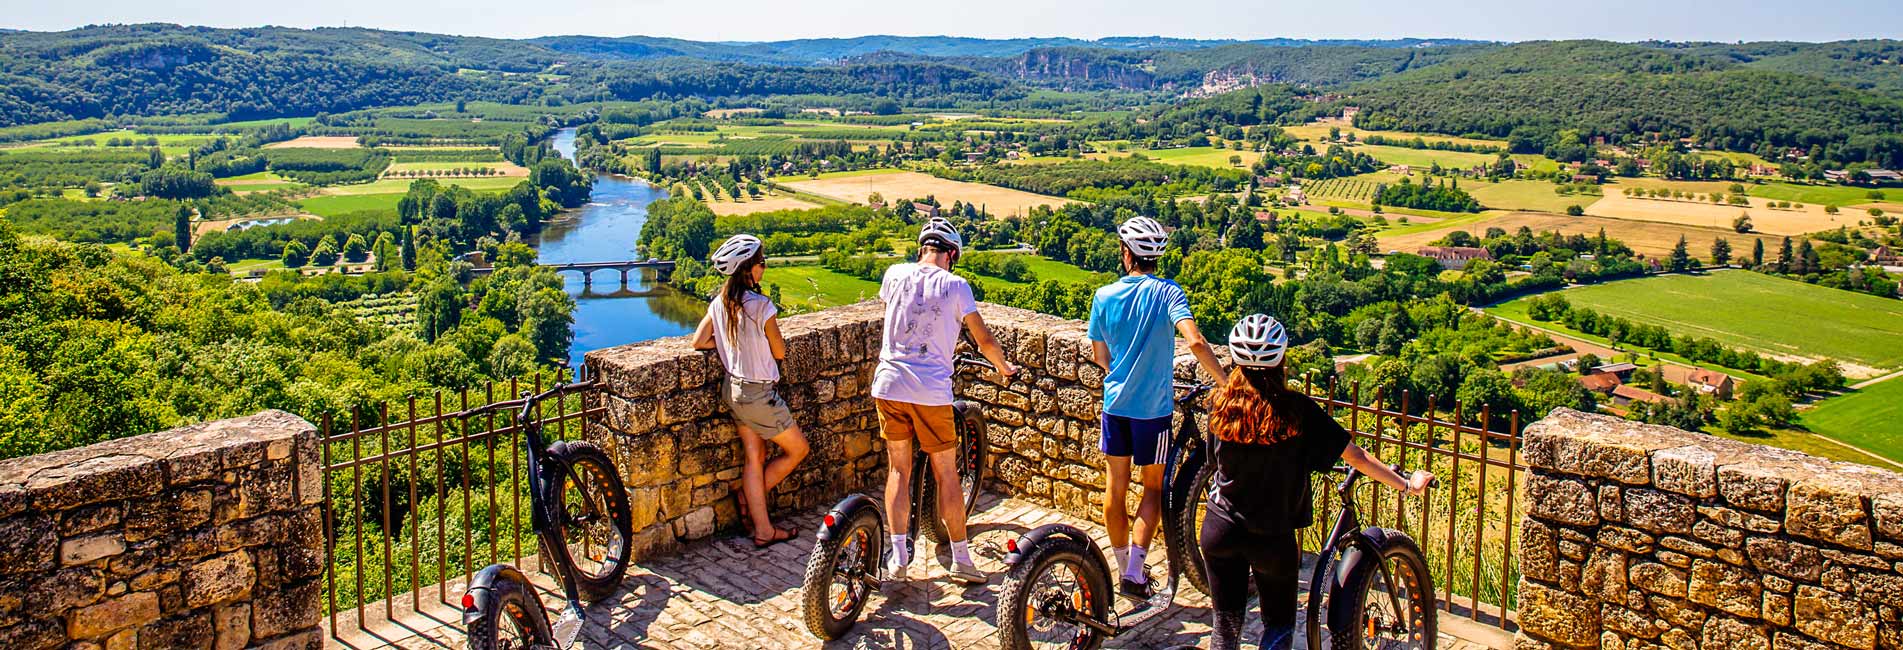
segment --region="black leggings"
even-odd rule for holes
[[[1207,511],[1200,539],[1200,545],[1206,561],[1207,577],[1217,618],[1215,648],[1225,647],[1224,633],[1240,635],[1240,623],[1247,605],[1249,582],[1253,577],[1265,630],[1262,648],[1286,647],[1291,641],[1296,614],[1300,548],[1293,530],[1270,532],[1253,529],[1231,520],[1219,509],[1212,508]]]

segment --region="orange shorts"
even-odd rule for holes
[[[875,398],[882,438],[891,441],[909,441],[916,438],[921,449],[927,453],[934,453],[954,448],[957,444],[953,406],[928,406]]]

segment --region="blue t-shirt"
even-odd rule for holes
[[[1098,290],[1094,297],[1087,330],[1089,340],[1105,342],[1110,350],[1110,366],[1104,381],[1104,412],[1111,415],[1140,419],[1166,417],[1173,413],[1173,372],[1175,323],[1192,317],[1186,294],[1176,283],[1149,275],[1126,276]]]

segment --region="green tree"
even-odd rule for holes
[[[345,261],[353,263],[363,262],[368,256],[369,251],[362,235],[354,233],[348,237],[342,251],[342,256]]]
[[[1686,237],[1681,235],[1671,252],[1668,261],[1667,268],[1671,271],[1685,271],[1694,268],[1696,261],[1689,255]]]
[[[189,204],[181,203],[175,212],[174,225],[174,242],[181,251],[188,251],[192,243],[192,232],[191,223],[192,209]]]
[[[1775,269],[1778,274],[1787,274],[1791,272],[1793,263],[1792,256],[1792,248],[1790,238],[1787,236],[1782,238],[1775,263]]]
[[[1731,246],[1728,240],[1722,237],[1716,237],[1711,246],[1711,259],[1714,264],[1722,266],[1728,265],[1731,257]]]
[[[333,266],[338,260],[339,254],[332,238],[328,237],[322,237],[311,251],[310,260],[313,265],[321,267]]]
[[[280,260],[285,267],[294,269],[304,267],[309,261],[310,251],[303,243],[293,240],[284,245]]]
[[[1764,263],[1764,245],[1761,238],[1754,238],[1753,242],[1752,257],[1752,268],[1756,269],[1762,267]]]
[[[427,342],[432,342],[456,326],[460,319],[465,301],[459,284],[452,278],[445,276],[436,276],[424,281],[421,288],[417,290],[417,310],[415,315],[418,337]]]
[[[415,226],[402,226],[401,231],[401,242],[400,251],[402,267],[405,271],[414,271],[416,267]]]
[[[1751,218],[1747,212],[1734,219],[1732,226],[1735,232],[1742,234],[1751,232],[1754,227]]]
[[[523,295],[516,308],[522,324],[521,331],[535,347],[539,359],[554,362],[559,362],[566,359],[573,334],[573,299],[564,290],[542,287]]]

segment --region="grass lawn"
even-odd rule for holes
[[[1705,336],[1726,344],[1778,355],[1794,355],[1812,358],[1826,357],[1876,368],[1903,367],[1903,302],[1841,290],[1820,287],[1746,271],[1723,271],[1701,276],[1670,275],[1618,281],[1566,290],[1563,294],[1573,305],[1591,308],[1601,313],[1664,326],[1677,334]],[[1526,297],[1488,309],[1522,307]]]
[[[247,259],[227,263],[227,269],[234,274],[242,274],[254,270],[275,270],[285,268],[280,259]]]
[[[1801,422],[1812,431],[1837,439],[1896,461],[1903,462],[1903,377],[1881,382],[1844,396],[1826,400],[1801,415]]]
[[[1319,144],[1326,140],[1329,128],[1336,127],[1344,134],[1354,133],[1358,140],[1371,135],[1377,135],[1392,140],[1412,140],[1417,137],[1428,143],[1443,142],[1483,146],[1506,147],[1508,143],[1503,140],[1485,140],[1434,134],[1399,131],[1370,131],[1343,124],[1312,122],[1305,125],[1280,127],[1288,134],[1302,140],[1315,142]]]
[[[1368,154],[1389,165],[1407,165],[1425,168],[1436,162],[1445,167],[1469,168],[1475,165],[1491,165],[1496,159],[1498,155],[1434,150],[1416,149],[1384,145],[1368,145],[1362,144],[1350,147],[1351,151]]]
[[[1261,153],[1252,151],[1240,151],[1214,147],[1188,147],[1170,149],[1148,150],[1137,152],[1152,160],[1163,163],[1234,169],[1246,168],[1260,158]],[[1231,156],[1241,157],[1241,165],[1232,165],[1229,161]]]
[[[781,307],[798,311],[814,311],[834,306],[853,303],[877,297],[879,287],[878,283],[833,271],[817,265],[768,265],[763,283],[779,285],[781,293]]]
[[[1790,201],[1809,204],[1844,206],[1870,203],[1880,201],[1868,196],[1874,188],[1833,185],[1801,185],[1781,182],[1758,185],[1748,185],[1746,193],[1750,196],[1782,201]],[[1884,195],[1884,200],[1903,201],[1903,188],[1875,189]]]
[[[877,175],[901,173],[907,170],[892,168],[874,168],[859,170],[821,173],[816,176],[777,176],[769,178],[770,182],[779,183],[795,182],[811,180],[819,180]]]
[[[1885,463],[1883,458],[1874,458],[1870,455],[1835,443],[1810,432],[1786,429],[1763,430],[1745,434],[1735,434],[1723,431],[1715,426],[1706,428],[1703,432],[1716,436],[1745,442],[1782,448],[1834,460],[1871,465],[1894,470],[1895,466]]]
[[[1081,282],[1093,285],[1107,284],[1114,278],[1112,274],[1092,272],[1065,262],[1056,261],[1038,254],[1007,251],[998,251],[1004,254],[1019,255],[1035,275],[1038,281],[1053,280],[1063,282]],[[979,274],[987,283],[1003,286],[1023,286],[1027,283],[1018,283],[991,276]]]
[[[1516,210],[1526,210],[1563,213],[1568,206],[1579,205],[1582,209],[1599,200],[1602,196],[1581,194],[1561,195],[1556,193],[1554,184],[1541,181],[1515,180],[1504,180],[1497,183],[1478,181],[1463,182],[1460,187],[1489,208]]]
[[[296,203],[305,211],[320,216],[327,217],[369,210],[382,210],[395,211],[397,204],[404,194],[342,195],[320,196],[300,200]]]
[[[1535,321],[1528,316],[1524,300],[1517,300],[1484,308],[1485,313],[1494,317],[1527,326],[1546,329],[1603,346],[1612,347],[1611,342],[1606,338],[1577,331],[1558,323]],[[1641,367],[1652,367],[1662,362],[1689,367],[1696,367],[1723,372],[1745,380],[1768,380],[1768,378],[1754,373],[1707,363],[1695,362],[1679,355],[1628,344],[1620,344],[1619,349],[1641,355],[1633,361]]]
[[[375,195],[380,194],[401,195],[406,193],[412,183],[420,179],[382,179],[368,183],[341,185],[329,187],[324,190],[327,195]],[[456,185],[466,187],[474,191],[498,191],[507,190],[526,180],[520,177],[479,177],[477,178],[439,178],[433,180],[442,185]]]

